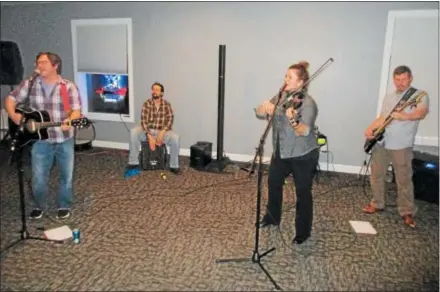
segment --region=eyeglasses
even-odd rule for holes
[[[36,62],[36,65],[45,65],[49,63],[49,61],[45,61],[47,60],[43,61],[40,61]]]

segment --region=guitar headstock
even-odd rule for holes
[[[421,91],[417,96],[405,102],[403,101],[399,102],[398,106],[397,106],[395,111],[397,112],[401,111],[405,108],[408,107],[412,107],[416,106],[427,93],[425,91]]]
[[[419,103],[423,97],[427,95],[427,92],[423,91],[422,91],[415,97],[417,98],[413,99],[414,104]]]
[[[91,123],[89,119],[84,117],[82,118],[76,119],[71,121],[71,126],[77,128],[85,128],[89,127]]]

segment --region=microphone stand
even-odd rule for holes
[[[261,258],[276,250],[272,248],[261,254],[260,255],[259,248],[259,227],[261,208],[262,187],[263,167],[262,169],[263,161],[264,145],[275,115],[271,115],[265,130],[259,141],[259,145],[256,150],[254,161],[255,162],[258,156],[258,161],[259,165],[257,183],[257,195],[256,222],[255,243],[253,253],[251,258],[227,259],[217,259],[215,263],[238,262],[246,262],[250,261],[253,263],[257,263],[278,291],[282,289],[279,286],[264,267],[261,262]],[[277,103],[274,108],[276,108],[280,102],[284,87],[279,92]]]
[[[26,213],[25,201],[24,180],[23,155],[23,148],[21,145],[17,145],[17,143],[20,139],[19,138],[19,132],[23,131],[25,119],[23,115],[18,128],[12,136],[11,134],[11,141],[12,139],[10,150],[11,154],[9,162],[9,165],[13,165],[14,161],[15,161],[17,169],[19,182],[20,202],[21,215],[22,223],[22,227],[20,233],[21,235],[19,239],[9,245],[1,251],[1,254],[8,250],[19,243],[23,241],[31,240],[46,241],[57,243],[63,243],[63,241],[31,236],[30,235],[27,228]],[[30,83],[27,100],[29,100],[30,93],[34,80],[31,80]]]
[[[252,165],[249,171],[249,177],[254,172],[257,159],[258,157],[258,161],[257,190],[256,222],[255,225],[256,230],[255,235],[255,241],[253,253],[251,258],[222,259],[217,259],[215,263],[238,262],[249,262],[256,263],[263,271],[277,290],[281,290],[280,286],[275,281],[269,273],[261,263],[262,258],[275,250],[274,247],[260,254],[259,249],[259,240],[261,204],[262,191],[263,163],[263,157],[265,141],[273,122],[275,115],[275,111],[280,104],[285,86],[283,86],[278,95],[278,99],[274,109],[274,113],[269,117],[267,125],[263,134],[260,139]],[[285,107],[301,89],[319,74],[319,73],[329,61],[334,62],[333,58],[330,58],[309,78],[308,82],[304,83],[299,89],[287,95],[285,101],[279,106]]]

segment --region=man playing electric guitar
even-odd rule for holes
[[[369,204],[363,210],[365,213],[372,214],[383,210],[385,206],[384,195],[384,177],[391,160],[395,173],[397,185],[397,206],[399,214],[404,219],[404,224],[410,227],[415,227],[414,214],[414,193],[412,179],[412,170],[413,148],[416,134],[418,129],[419,121],[425,118],[429,110],[429,96],[418,90],[414,92],[414,88],[411,85],[413,78],[411,70],[406,66],[398,66],[393,73],[393,81],[396,88],[396,91],[386,96],[383,102],[381,114],[365,131],[365,135],[367,139],[374,139],[374,132],[384,124],[388,116],[393,119],[386,127],[382,141],[379,142],[373,147],[371,155],[371,183],[373,198]],[[422,98],[412,106],[396,109],[396,105],[404,99],[409,101],[418,96]]]
[[[20,125],[22,121],[22,116],[16,109],[17,104],[27,104],[29,109],[33,110],[46,111],[53,122],[62,122],[62,126],[47,129],[48,139],[37,141],[33,144],[31,152],[32,164],[32,190],[36,205],[29,216],[34,219],[41,218],[46,208],[46,198],[49,192],[48,187],[48,179],[55,159],[60,171],[60,183],[58,197],[58,211],[57,218],[66,218],[70,216],[70,212],[72,200],[72,182],[74,163],[74,147],[73,130],[70,121],[81,118],[81,100],[76,84],[59,76],[62,66],[60,57],[53,53],[45,52],[37,54],[36,63],[39,74],[23,81],[17,88],[10,93],[5,102],[5,108],[10,118],[15,124]]]

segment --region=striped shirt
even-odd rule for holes
[[[52,122],[61,122],[69,117],[64,110],[63,100],[60,91],[60,83],[66,84],[66,88],[71,110],[81,110],[81,100],[79,92],[76,85],[72,82],[64,78],[60,77],[58,82],[51,86],[45,85],[40,77],[36,77],[30,92],[29,100],[26,100],[28,94],[30,82],[29,80],[25,80],[12,91],[8,96],[17,103],[17,107],[23,104],[29,108],[29,110],[43,110],[49,113]],[[72,138],[74,133],[73,128],[67,131],[62,131],[60,127],[52,127],[47,129],[49,137],[47,141],[51,143],[61,143]],[[46,92],[44,88],[53,88],[51,92]]]
[[[174,118],[173,111],[171,105],[167,100],[161,99],[159,106],[160,107],[156,107],[155,100],[151,98],[144,102],[142,109],[141,116],[141,124],[145,132],[151,129],[162,130],[168,131],[172,130],[172,126]]]

